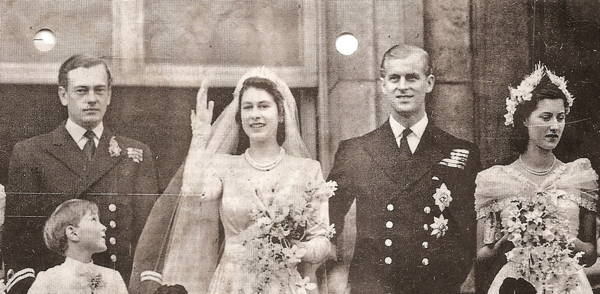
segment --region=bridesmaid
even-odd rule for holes
[[[506,125],[513,126],[514,136],[513,145],[520,153],[519,158],[511,164],[494,166],[481,172],[476,179],[476,208],[478,220],[477,240],[478,246],[477,259],[480,264],[489,264],[502,258],[515,247],[510,240],[513,234],[502,235],[503,229],[502,224],[507,224],[512,217],[511,210],[515,202],[531,199],[540,195],[557,206],[559,219],[567,225],[567,239],[572,241],[573,251],[582,253],[581,262],[589,267],[596,262],[596,230],[597,176],[588,159],[578,159],[572,162],[564,163],[556,158],[553,151],[560,141],[564,129],[566,117],[573,102],[573,96],[567,91],[565,79],[557,76],[545,67],[538,65],[535,71],[524,80],[519,87],[510,89],[510,97],[506,101],[507,106]],[[562,280],[552,281],[545,285],[538,281],[528,279],[520,273],[520,263],[510,258],[496,275],[487,293],[501,293],[510,287],[517,289],[517,293],[525,293],[523,288],[535,288],[534,293],[548,293],[552,288],[562,294],[567,290],[562,287],[571,287],[571,294],[584,293],[592,293],[592,289],[582,269],[575,270],[572,287]],[[573,262],[569,266],[577,269],[578,265]],[[527,251],[535,247],[524,247]]]

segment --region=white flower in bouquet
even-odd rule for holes
[[[257,274],[257,287],[256,292],[262,292],[269,288],[269,283],[275,278],[279,281],[289,281],[298,286],[300,293],[313,288],[307,277],[302,281],[296,271],[296,266],[305,254],[306,249],[296,244],[306,241],[310,230],[320,229],[327,238],[331,238],[335,232],[333,226],[325,224],[316,210],[319,205],[333,195],[338,186],[334,181],[319,184],[309,183],[303,193],[294,193],[291,187],[280,187],[276,185],[263,184],[255,190],[256,195],[264,204],[251,212],[250,217],[254,221],[253,225],[241,233],[244,246],[253,253],[248,255],[249,260],[244,260],[242,265],[250,271]]]
[[[553,232],[550,230],[547,229],[542,232],[542,238],[550,242],[552,242],[556,239],[555,236],[555,232]]]
[[[316,289],[316,285],[315,283],[311,283],[309,278],[307,277],[306,277],[301,280],[295,283],[298,289],[298,294],[306,294],[307,292],[307,290],[312,290]]]
[[[512,250],[506,253],[507,259],[511,261],[512,262],[519,264],[528,264],[529,258],[528,254],[525,249],[520,247],[517,247]]]
[[[512,250],[506,253],[507,260],[515,264],[522,277],[532,283],[536,284],[552,293],[567,293],[577,286],[577,273],[581,267],[578,263],[582,253],[573,254],[573,247],[569,233],[569,228],[556,204],[558,199],[565,195],[564,191],[557,190],[546,192],[540,192],[529,199],[518,199],[511,201],[504,212],[509,216],[502,221],[503,233],[508,234],[508,238],[515,246]]]

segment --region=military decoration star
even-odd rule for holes
[[[448,229],[448,219],[445,219],[443,215],[440,215],[440,217],[434,217],[434,222],[430,226],[432,230],[431,235],[435,235],[437,239],[438,238],[443,237],[447,231]]]
[[[439,207],[440,213],[439,217],[434,217],[434,222],[429,226],[431,229],[431,235],[437,238],[443,237],[446,233],[448,229],[448,219],[444,218],[443,211],[449,207],[453,199],[451,195],[451,192],[445,184],[446,183],[442,183],[436,190],[432,197],[435,201],[435,205]],[[434,176],[431,180],[439,181],[439,178]]]
[[[440,187],[436,188],[436,192],[431,196],[435,199],[435,206],[436,204],[439,208],[442,213],[443,212],[445,208],[449,207],[451,202],[453,199],[451,196],[451,192],[443,182]]]

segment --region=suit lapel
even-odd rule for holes
[[[45,146],[46,151],[63,163],[67,168],[80,177],[84,175],[83,167],[85,163],[82,153],[76,143],[67,131],[63,123],[51,133],[51,143]]]
[[[438,163],[443,159],[443,151],[438,147],[438,143],[436,137],[436,128],[430,123],[426,128],[414,154],[410,160],[404,162],[403,168],[405,171],[406,188],[419,180],[428,172],[437,167]]]
[[[366,150],[378,167],[379,167],[387,174],[389,178],[396,182],[401,182],[403,179],[403,170],[399,168],[400,164],[400,151],[388,120],[385,124],[378,128],[372,136],[368,138],[369,144],[364,146]]]
[[[123,156],[112,157],[109,153],[109,145],[110,139],[114,136],[109,130],[105,128],[93,158],[91,165],[89,166],[88,181],[86,181],[86,185],[85,190],[95,183],[104,175],[123,159]],[[123,148],[120,153],[126,152],[125,148],[122,146],[119,147]]]
[[[442,151],[438,148],[436,140],[436,128],[429,123],[426,129],[415,152],[410,160],[400,160],[400,151],[388,121],[378,129],[374,133],[370,144],[365,147],[373,160],[380,166],[390,179],[397,183],[402,190],[405,190],[434,168],[443,157]]]

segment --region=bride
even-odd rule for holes
[[[250,71],[241,78],[234,91],[234,99],[211,126],[213,102],[206,99],[206,83],[199,89],[196,111],[192,111],[192,140],[186,161],[155,205],[149,217],[137,247],[130,287],[131,293],[152,293],[161,285],[179,284],[190,293],[257,293],[259,288],[263,293],[306,293],[308,279],[303,279],[293,265],[289,275],[265,275],[266,287],[260,288],[257,279],[261,273],[243,264],[249,260],[260,259],[255,250],[246,246],[245,237],[260,225],[250,215],[258,209],[264,208],[276,198],[302,193],[308,185],[325,183],[319,163],[311,159],[300,136],[294,98],[286,84],[266,68],[258,68]],[[314,204],[319,225],[306,228],[306,238],[294,247],[301,248],[303,253],[297,256],[305,264],[319,264],[328,257],[330,248],[328,225],[328,199],[323,199]],[[263,187],[279,187],[287,193],[259,193]],[[316,283],[316,275],[312,270],[303,274]],[[242,155],[229,155],[246,148]],[[243,146],[243,142],[249,142],[249,146]]]
[[[520,154],[519,158],[509,165],[492,167],[481,172],[476,179],[476,208],[478,221],[477,238],[477,259],[479,264],[490,264],[506,255],[508,261],[498,272],[490,286],[488,293],[509,293],[503,291],[511,287],[510,293],[529,293],[525,288],[534,293],[592,293],[591,287],[582,269],[573,256],[581,257],[579,262],[591,267],[596,259],[596,240],[595,223],[598,175],[592,170],[589,159],[579,159],[564,164],[554,156],[553,150],[559,142],[565,125],[565,119],[574,100],[566,87],[566,81],[538,63],[534,72],[523,80],[519,87],[510,89],[510,96],[507,101],[506,125],[513,126],[513,137],[512,144]],[[549,247],[552,242],[560,239],[563,234],[571,252],[560,257],[567,261],[561,269],[549,267],[544,271],[539,269],[545,261],[536,263],[536,254]],[[557,217],[551,226],[547,225],[542,233],[534,232],[542,241],[532,241],[523,237],[535,229],[540,220],[552,214],[551,207],[555,207]],[[530,218],[537,209],[546,213],[532,217],[538,221],[529,222],[523,227],[519,227],[521,219]],[[532,199],[541,203],[552,203],[547,206],[530,204]],[[546,277],[552,272],[558,275],[537,280],[532,277]],[[518,210],[522,207],[530,207],[534,210]],[[536,245],[522,246],[526,241]],[[572,269],[571,275],[567,278],[568,269]],[[520,229],[528,230],[520,236]],[[518,256],[526,252],[525,259]],[[562,226],[564,230],[557,230]]]

